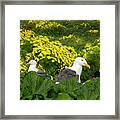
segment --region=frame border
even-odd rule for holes
[[[119,94],[119,79],[120,81],[119,70],[120,65],[119,63],[120,57],[119,53],[120,49],[119,47],[119,43],[120,35],[119,37],[120,31],[119,32],[120,24],[120,4],[120,0],[97,0],[99,1],[93,0],[75,0],[77,1],[71,0],[59,1],[55,0],[49,1],[51,0],[47,0],[43,1],[2,1],[1,4],[1,17],[0,21],[1,25],[1,30],[0,34],[1,38],[0,45],[1,50],[0,55],[0,87],[1,85],[0,94],[0,119],[116,119],[116,120],[120,118],[120,111],[119,99],[120,101]],[[5,115],[5,5],[115,5],[115,115]]]

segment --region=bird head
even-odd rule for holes
[[[74,62],[75,63],[79,64],[79,65],[88,67],[90,70],[90,66],[85,59],[81,57],[77,57]]]
[[[29,64],[32,65],[36,65],[38,63],[34,60],[30,60]]]

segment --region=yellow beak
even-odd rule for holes
[[[85,66],[89,68],[90,70],[90,66],[91,65],[87,64],[82,65]]]

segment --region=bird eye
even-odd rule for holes
[[[84,59],[80,60],[83,61],[83,60]]]

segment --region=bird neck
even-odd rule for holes
[[[79,63],[74,63],[72,67],[68,68],[76,72],[77,75],[80,75],[82,71],[82,65],[77,64]]]
[[[29,69],[27,70],[30,71],[36,71],[37,73],[38,69],[37,70],[36,65],[30,65]]]

